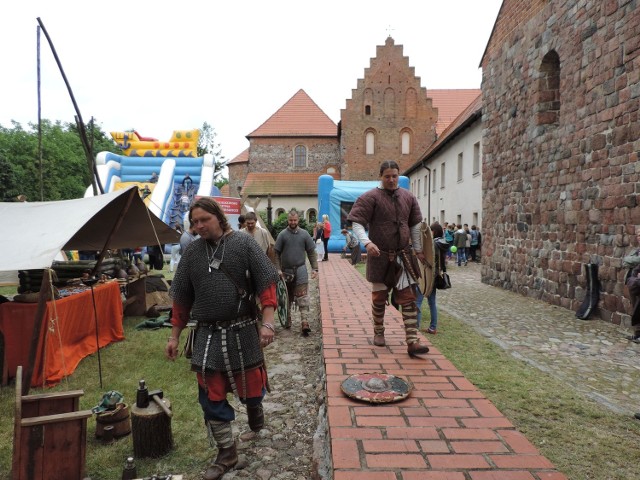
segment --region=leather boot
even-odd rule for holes
[[[227,448],[219,448],[217,456],[215,460],[207,469],[204,475],[204,480],[219,480],[223,475],[237,464],[238,460],[236,443],[234,442],[232,446]]]
[[[429,347],[425,345],[421,345],[419,341],[409,344],[407,349],[409,356],[414,357],[425,354],[429,352]]]
[[[373,340],[373,344],[376,346],[385,346],[386,344],[385,338],[383,334],[375,334]]]
[[[248,423],[250,428],[253,432],[257,432],[261,430],[264,426],[265,421],[264,414],[264,410],[262,404],[255,406],[247,406]]]

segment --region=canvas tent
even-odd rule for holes
[[[61,250],[92,250],[115,249],[148,245],[159,243],[178,243],[179,234],[147,210],[135,187],[92,197],[60,201],[12,203],[0,203],[0,221],[2,225],[2,235],[0,235],[0,272],[49,268]]]

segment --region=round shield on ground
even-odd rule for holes
[[[412,388],[408,382],[399,377],[378,372],[372,373],[353,374],[342,382],[341,387],[343,393],[349,397],[359,400],[371,403],[389,403],[399,401],[409,396]]]
[[[418,283],[420,290],[425,297],[429,295],[434,287],[435,273],[435,251],[432,233],[430,227],[424,222],[421,223],[421,234],[423,251],[425,258],[425,263],[419,262],[421,276]]]
[[[286,284],[283,279],[279,279],[276,285],[277,305],[277,312],[279,320],[281,326],[285,327],[287,321],[289,304],[287,288]]]

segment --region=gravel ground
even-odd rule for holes
[[[321,333],[319,315],[318,289],[316,281],[312,280],[310,285],[311,305],[311,322],[312,333],[307,337],[303,337],[300,332],[299,312],[294,311],[292,329],[286,330],[277,322],[276,327],[276,341],[265,350],[271,390],[267,395],[263,403],[265,411],[265,427],[256,435],[249,431],[234,430],[239,440],[239,462],[236,468],[225,475],[224,480],[247,478],[258,480],[305,480],[323,478],[324,461],[326,457],[324,407],[324,373],[321,348]],[[233,423],[234,429],[247,429],[247,422],[243,407],[237,404],[237,421]]]

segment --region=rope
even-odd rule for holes
[[[57,308],[55,290],[52,279],[52,270],[47,268],[47,273],[49,276],[49,280],[50,294],[52,306],[48,320],[49,325],[47,329],[47,335],[45,335],[42,368],[43,389],[46,384],[46,379],[47,349],[47,339],[48,331],[55,335],[57,332],[59,350],[61,359],[62,366],[63,378],[69,386],[68,374],[64,355]]]

